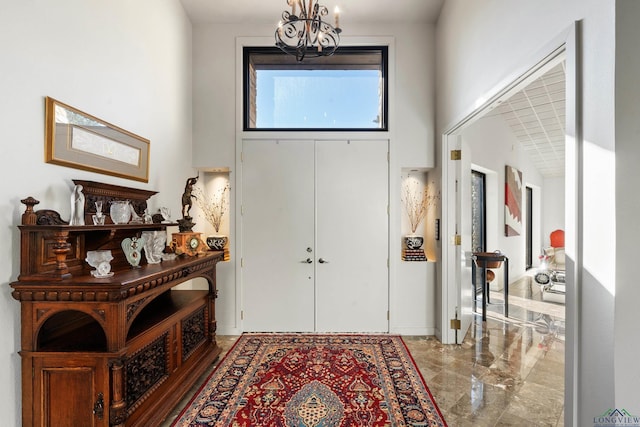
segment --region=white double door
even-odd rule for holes
[[[388,141],[304,140],[244,140],[243,144],[242,179],[242,266],[241,270],[243,325],[245,331],[302,332],[388,332],[388,308],[389,290],[388,267]]]

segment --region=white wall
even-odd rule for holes
[[[492,115],[477,121],[466,128],[461,134],[471,150],[471,161],[477,170],[488,174],[487,181],[487,251],[501,250],[509,259],[509,281],[513,282],[522,276],[526,270],[525,202],[525,186],[534,186],[539,188],[543,186],[543,178],[520,146],[513,132],[500,116]],[[522,233],[518,236],[505,236],[504,227],[504,198],[505,168],[506,164],[522,171],[523,184],[521,205],[523,209],[523,222]],[[502,275],[498,274],[496,281],[502,280]],[[534,245],[534,254],[538,251],[538,247]]]
[[[637,361],[640,350],[640,342],[637,321],[638,304],[640,297],[637,266],[638,262],[637,249],[640,238],[640,228],[638,224],[638,213],[640,209],[640,199],[637,195],[640,176],[638,169],[638,159],[640,159],[640,147],[638,143],[640,108],[640,88],[637,81],[640,70],[640,58],[638,54],[640,3],[636,1],[626,0],[616,2],[616,86],[615,90],[616,104],[616,172],[615,215],[614,222],[604,226],[609,233],[615,232],[616,239],[615,322],[615,346],[613,350],[615,366],[615,407],[630,408],[631,414],[640,415],[640,407],[638,396],[638,384],[640,384],[640,365]],[[611,205],[603,204],[603,209],[610,210]]]
[[[560,229],[565,230],[565,177],[544,178],[544,188],[542,196],[542,201],[543,209],[542,213],[543,219],[542,246],[547,248],[550,244],[550,233],[555,230]]]
[[[506,84],[532,67],[531,58],[540,58],[542,50],[571,28],[575,20],[581,20],[579,53],[581,57],[579,69],[583,81],[577,92],[582,98],[580,116],[583,127],[584,147],[579,154],[580,168],[577,172],[579,206],[567,211],[566,225],[574,228],[572,253],[568,252],[568,269],[577,266],[576,284],[581,299],[567,301],[567,351],[565,401],[566,425],[591,425],[595,416],[616,405],[618,382],[625,375],[629,378],[637,378],[640,367],[628,357],[614,357],[614,333],[628,341],[638,341],[638,332],[628,324],[614,321],[614,317],[627,318],[629,307],[614,304],[614,294],[629,288],[634,281],[616,281],[616,237],[638,227],[629,217],[616,224],[615,174],[637,182],[638,170],[630,167],[616,171],[614,159],[615,144],[614,115],[622,112],[619,105],[614,103],[614,62],[616,51],[614,6],[618,3],[595,0],[570,0],[559,2],[553,0],[529,1],[496,0],[482,1],[446,0],[437,28],[437,128],[439,133],[467,115]],[[637,398],[625,408],[632,413],[640,413]],[[622,248],[618,244],[618,250],[633,252],[633,248],[626,239]],[[637,147],[629,150],[637,157]],[[634,10],[632,21],[639,18]]]
[[[241,107],[241,100],[236,98],[236,89],[242,85],[242,76],[236,71],[236,38],[254,38],[257,45],[273,46],[274,21],[270,21],[264,24],[246,23],[195,25],[193,30],[194,72],[194,165],[203,167],[234,166],[236,133],[242,126],[236,120],[236,110]],[[341,36],[343,46],[359,42],[365,38],[392,38],[396,62],[389,65],[397,76],[395,86],[390,87],[391,95],[389,118],[390,134],[395,137],[397,164],[409,167],[431,167],[435,164],[433,151],[434,93],[435,66],[434,61],[434,28],[425,24],[386,25],[370,26],[358,24],[348,26],[342,18],[343,32]],[[421,41],[420,54],[416,54],[415,41]]]
[[[64,219],[70,216],[69,195],[75,178],[159,191],[149,202],[153,212],[161,205],[170,206],[175,213],[180,212],[180,199],[187,176],[192,175],[191,158],[191,26],[178,1],[128,0],[95,1],[59,0],[54,2],[42,1],[3,1],[0,7],[0,49],[1,54],[0,92],[3,100],[0,104],[0,121],[3,131],[3,141],[0,145],[0,162],[3,182],[0,188],[0,236],[5,243],[0,248],[0,281],[3,285],[0,303],[0,409],[3,426],[21,425],[20,351],[20,304],[11,297],[9,283],[18,277],[20,242],[17,225],[24,210],[19,200],[30,195],[41,201],[37,208],[58,210]],[[44,96],[50,96],[150,140],[150,178],[147,184],[44,163]]]
[[[435,77],[434,52],[434,27],[426,24],[389,25],[372,26],[348,22],[345,17],[342,21],[342,44],[369,42],[376,39],[390,41],[390,65],[389,133],[369,133],[369,138],[390,138],[390,200],[397,201],[390,206],[390,233],[391,319],[396,306],[395,301],[412,299],[405,294],[411,290],[395,287],[397,272],[400,267],[400,217],[403,213],[400,206],[400,187],[401,167],[430,168],[434,166],[434,81]],[[236,149],[243,135],[240,122],[241,100],[238,95],[242,84],[237,45],[249,40],[260,46],[273,46],[274,20],[262,24],[254,23],[203,24],[194,26],[194,146],[193,159],[196,166],[205,168],[218,167],[230,167],[232,186],[232,199],[237,200],[235,191],[239,188],[239,163]],[[240,309],[241,305],[241,290],[236,266],[241,256],[241,249],[238,245],[236,216],[238,205],[232,206],[230,217],[234,222],[230,240],[231,262],[219,266],[219,296],[216,307],[219,332],[224,333],[236,333],[241,331]],[[293,133],[251,132],[249,137],[288,138],[294,137],[312,139],[317,136],[299,132]],[[434,312],[434,302],[425,300],[424,304],[419,304],[417,309]],[[326,138],[354,138],[348,134],[340,135],[325,133]],[[421,41],[421,51],[416,55],[415,40]],[[424,277],[430,277],[425,266]]]

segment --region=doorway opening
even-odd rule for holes
[[[484,172],[489,171],[493,181],[486,188],[492,212],[487,214],[487,230],[504,230],[505,182],[504,165],[516,166],[524,171],[520,186],[532,188],[531,199],[526,208],[532,206],[524,228],[524,214],[519,219],[523,226],[517,236],[506,236],[498,231],[489,233],[485,239],[486,251],[499,250],[509,258],[509,274],[510,282],[525,276],[529,265],[535,267],[539,260],[533,255],[548,245],[547,225],[549,214],[540,212],[546,179],[557,178],[554,173],[564,174],[564,144],[566,120],[565,48],[562,44],[530,70],[444,135],[443,160],[443,193],[454,194],[453,201],[443,203],[443,214],[448,220],[447,228],[462,245],[443,250],[443,279],[454,293],[456,300],[447,302],[452,319],[456,311],[463,314],[459,336],[463,336],[471,325],[473,312],[465,304],[473,286],[464,279],[471,275],[472,253],[475,249],[472,235],[471,212],[456,212],[472,203],[456,201],[464,192],[457,192],[460,178],[454,170],[461,168],[449,156],[449,151],[459,150],[463,145],[469,149],[461,157]],[[498,273],[493,290],[500,290],[505,285],[499,281],[503,275]],[[525,207],[525,188],[521,188],[520,206]],[[564,224],[564,208],[555,213]],[[543,148],[540,139],[547,139],[550,149]],[[548,167],[553,163],[560,166],[553,172]],[[451,259],[449,274],[445,258]],[[540,102],[545,97],[552,101]],[[469,236],[463,233],[469,229]],[[551,84],[547,77],[555,81]]]
[[[580,118],[580,84],[579,27],[577,23],[545,47],[544,54],[536,57],[525,67],[495,87],[501,89],[493,90],[481,97],[482,101],[472,106],[469,114],[455,124],[448,126],[442,134],[442,204],[443,228],[448,235],[456,237],[451,239],[452,244],[442,249],[442,322],[443,328],[440,338],[444,343],[453,343],[455,338],[454,331],[446,329],[446,324],[458,311],[464,315],[469,314],[462,302],[469,286],[466,282],[458,280],[465,275],[460,272],[470,267],[471,262],[464,246],[465,236],[458,235],[458,230],[464,230],[463,226],[456,222],[456,218],[465,217],[456,211],[459,206],[455,170],[457,166],[449,154],[462,145],[462,131],[492,110],[499,104],[533,80],[564,60],[566,65],[566,99],[565,114],[567,159],[564,163],[568,176],[563,184],[564,195],[561,205],[573,221],[565,223],[567,248],[572,257],[566,276],[566,324],[564,381],[565,385],[565,418],[571,421],[576,415],[576,370],[579,360],[576,351],[581,328],[575,305],[580,293],[575,282],[581,270],[582,263],[577,245],[579,238],[577,232],[581,226],[581,220],[572,216],[581,205],[579,195],[579,182],[576,178],[581,171],[582,129]],[[548,205],[547,201],[541,202],[542,196],[537,196],[534,186],[534,205]],[[463,337],[467,331],[464,317],[461,321]],[[541,240],[546,232],[540,234]],[[456,158],[464,158],[464,154]]]

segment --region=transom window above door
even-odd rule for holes
[[[274,47],[245,47],[243,62],[243,130],[294,130],[387,131],[387,50],[386,46],[368,47],[340,47],[333,56],[306,59],[302,62]]]

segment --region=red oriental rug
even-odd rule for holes
[[[285,334],[243,334],[171,426],[208,426],[241,427],[269,426],[288,427],[313,427],[446,426],[446,423],[404,343],[399,336],[383,335]]]

